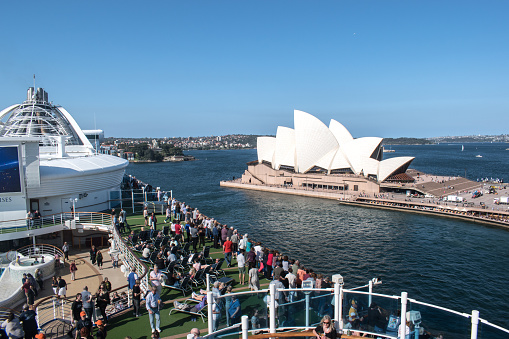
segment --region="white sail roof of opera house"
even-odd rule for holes
[[[374,178],[380,183],[393,175],[405,172],[414,157],[395,157],[383,161],[382,138],[372,137],[353,138],[349,131],[340,123],[332,118],[328,127],[313,115],[302,111],[294,110],[294,129],[279,126],[275,137],[259,137],[257,143],[258,162],[269,164],[276,170],[283,169],[287,170],[291,169],[297,173],[320,172],[329,174],[348,173]]]

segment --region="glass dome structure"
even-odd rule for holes
[[[21,104],[14,105],[7,108],[0,112],[0,137],[36,137],[40,139],[40,146],[54,146],[58,143],[56,137],[64,136],[66,145],[91,146],[89,142],[73,118],[63,107],[54,105],[48,101],[48,93],[42,88],[38,88],[30,87],[27,92],[27,99]]]

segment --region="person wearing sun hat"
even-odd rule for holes
[[[107,335],[107,331],[105,327],[105,323],[101,320],[97,320],[95,324],[97,325],[98,329],[96,336],[97,339],[105,339]]]

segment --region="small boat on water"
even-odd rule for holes
[[[461,151],[464,151],[464,145],[462,145]]]
[[[476,158],[482,158],[482,155],[476,155]]]

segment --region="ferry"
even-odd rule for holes
[[[390,148],[391,149],[387,149],[384,147],[382,147],[383,153],[392,153],[396,151],[394,150]]]

